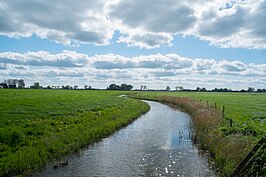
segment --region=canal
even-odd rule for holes
[[[67,157],[68,161],[68,165],[54,169],[52,163],[31,176],[37,177],[73,177],[98,176],[119,177],[148,176],[216,176],[213,170],[210,169],[206,157],[200,153],[198,149],[193,144],[191,140],[191,117],[187,114],[177,109],[167,105],[156,102],[148,101],[144,101],[150,105],[150,111],[143,115],[131,124],[99,142],[89,146],[78,153],[75,153]]]

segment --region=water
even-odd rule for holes
[[[157,102],[146,101],[150,106],[150,111],[125,128],[121,130],[109,137],[83,150],[79,153],[68,156],[68,165],[57,169],[53,169],[52,165],[45,168],[32,176],[37,177],[75,177],[96,176],[119,177],[148,176],[215,176],[214,172],[209,168],[206,157],[200,155],[196,147],[194,147],[190,138],[190,122],[191,120],[189,115],[171,107]]]

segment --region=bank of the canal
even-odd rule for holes
[[[43,177],[47,176],[51,177],[66,176],[179,176],[215,176],[215,172],[209,168],[207,158],[200,154],[199,150],[194,146],[191,140],[191,119],[189,115],[176,109],[157,102],[145,101],[150,107],[150,111],[140,117],[131,124],[107,138],[84,149],[79,153],[73,154],[67,157],[68,161],[68,165],[54,169],[52,164],[32,175],[34,177]]]

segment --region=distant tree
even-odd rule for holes
[[[74,87],[75,90],[79,88],[78,87],[76,84]]]
[[[122,90],[126,90],[127,86],[127,84],[121,84],[120,89]]]
[[[229,90],[226,88],[221,88],[219,89],[215,88],[215,89],[211,91],[216,92],[228,92],[233,90]]]
[[[140,90],[147,90],[147,86],[145,85],[141,85]]]
[[[257,91],[255,91],[261,93],[266,92],[266,89],[257,89]]]
[[[242,89],[238,92],[248,92],[246,90]]]
[[[202,92],[206,92],[207,90],[207,89],[203,87],[203,88],[199,90]]]
[[[196,91],[201,91],[201,89],[202,88],[198,87],[197,86]]]
[[[32,86],[29,87],[33,89],[39,89],[43,87],[41,86],[40,86],[39,82],[35,82]]]
[[[226,87],[225,89],[224,87],[223,92],[228,92],[229,91]]]
[[[133,86],[132,85],[122,84],[121,83],[120,90],[129,90],[133,89]]]
[[[166,86],[166,91],[170,91],[170,86]]]
[[[20,88],[24,88],[25,86],[25,81],[23,79],[19,79],[21,80],[18,80],[18,87]]]
[[[177,86],[175,87],[176,91],[182,91],[184,88],[181,86]]]
[[[253,87],[249,87],[247,91],[248,92],[255,92],[255,89]]]
[[[84,89],[87,90],[88,88],[88,86],[86,85],[84,85]]]
[[[133,86],[132,85],[122,84],[121,85],[121,86],[114,84],[110,84],[107,88],[107,90],[129,90],[133,89]]]
[[[18,80],[16,79],[9,79],[4,81],[6,82],[4,83],[7,83],[8,87],[11,88],[16,88],[17,86]]]
[[[133,88],[133,86],[131,85],[127,85],[127,90],[132,90]]]
[[[47,89],[51,89],[53,88],[49,85],[45,88]]]
[[[115,84],[110,84],[107,88],[107,90],[120,90],[120,86]]]

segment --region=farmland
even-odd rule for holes
[[[48,90],[42,89],[32,90],[28,89],[14,90],[9,89],[0,91],[0,176],[13,175],[30,172],[43,166],[49,161],[62,156],[68,154],[96,141],[114,132],[119,128],[126,125],[145,112],[150,108],[144,103],[137,100],[120,98],[117,96],[123,94],[128,94],[136,98],[147,99],[176,104],[192,115],[195,132],[197,137],[197,143],[201,144],[201,148],[208,151],[215,165],[218,169],[221,175],[229,175],[243,157],[266,132],[266,94],[230,93],[190,92],[140,92],[85,90]],[[225,109],[224,115],[222,115],[223,106]]]
[[[41,167],[49,161],[53,159],[69,153],[96,141],[114,132],[120,127],[124,126],[148,110],[150,108],[144,103],[136,100],[120,98],[116,96],[122,93],[120,92],[58,90],[0,90],[0,176],[13,175],[28,172]]]
[[[232,93],[198,92],[134,92],[139,96],[147,98],[156,100],[160,96],[166,96],[185,97],[189,97],[199,101],[207,103],[211,106],[215,106],[215,102],[218,109],[222,109],[223,105],[225,108],[225,117],[229,119],[229,118],[233,120],[235,126],[241,127],[242,126],[250,126],[260,134],[265,133],[266,129],[266,94],[254,93],[249,94],[247,93]]]

